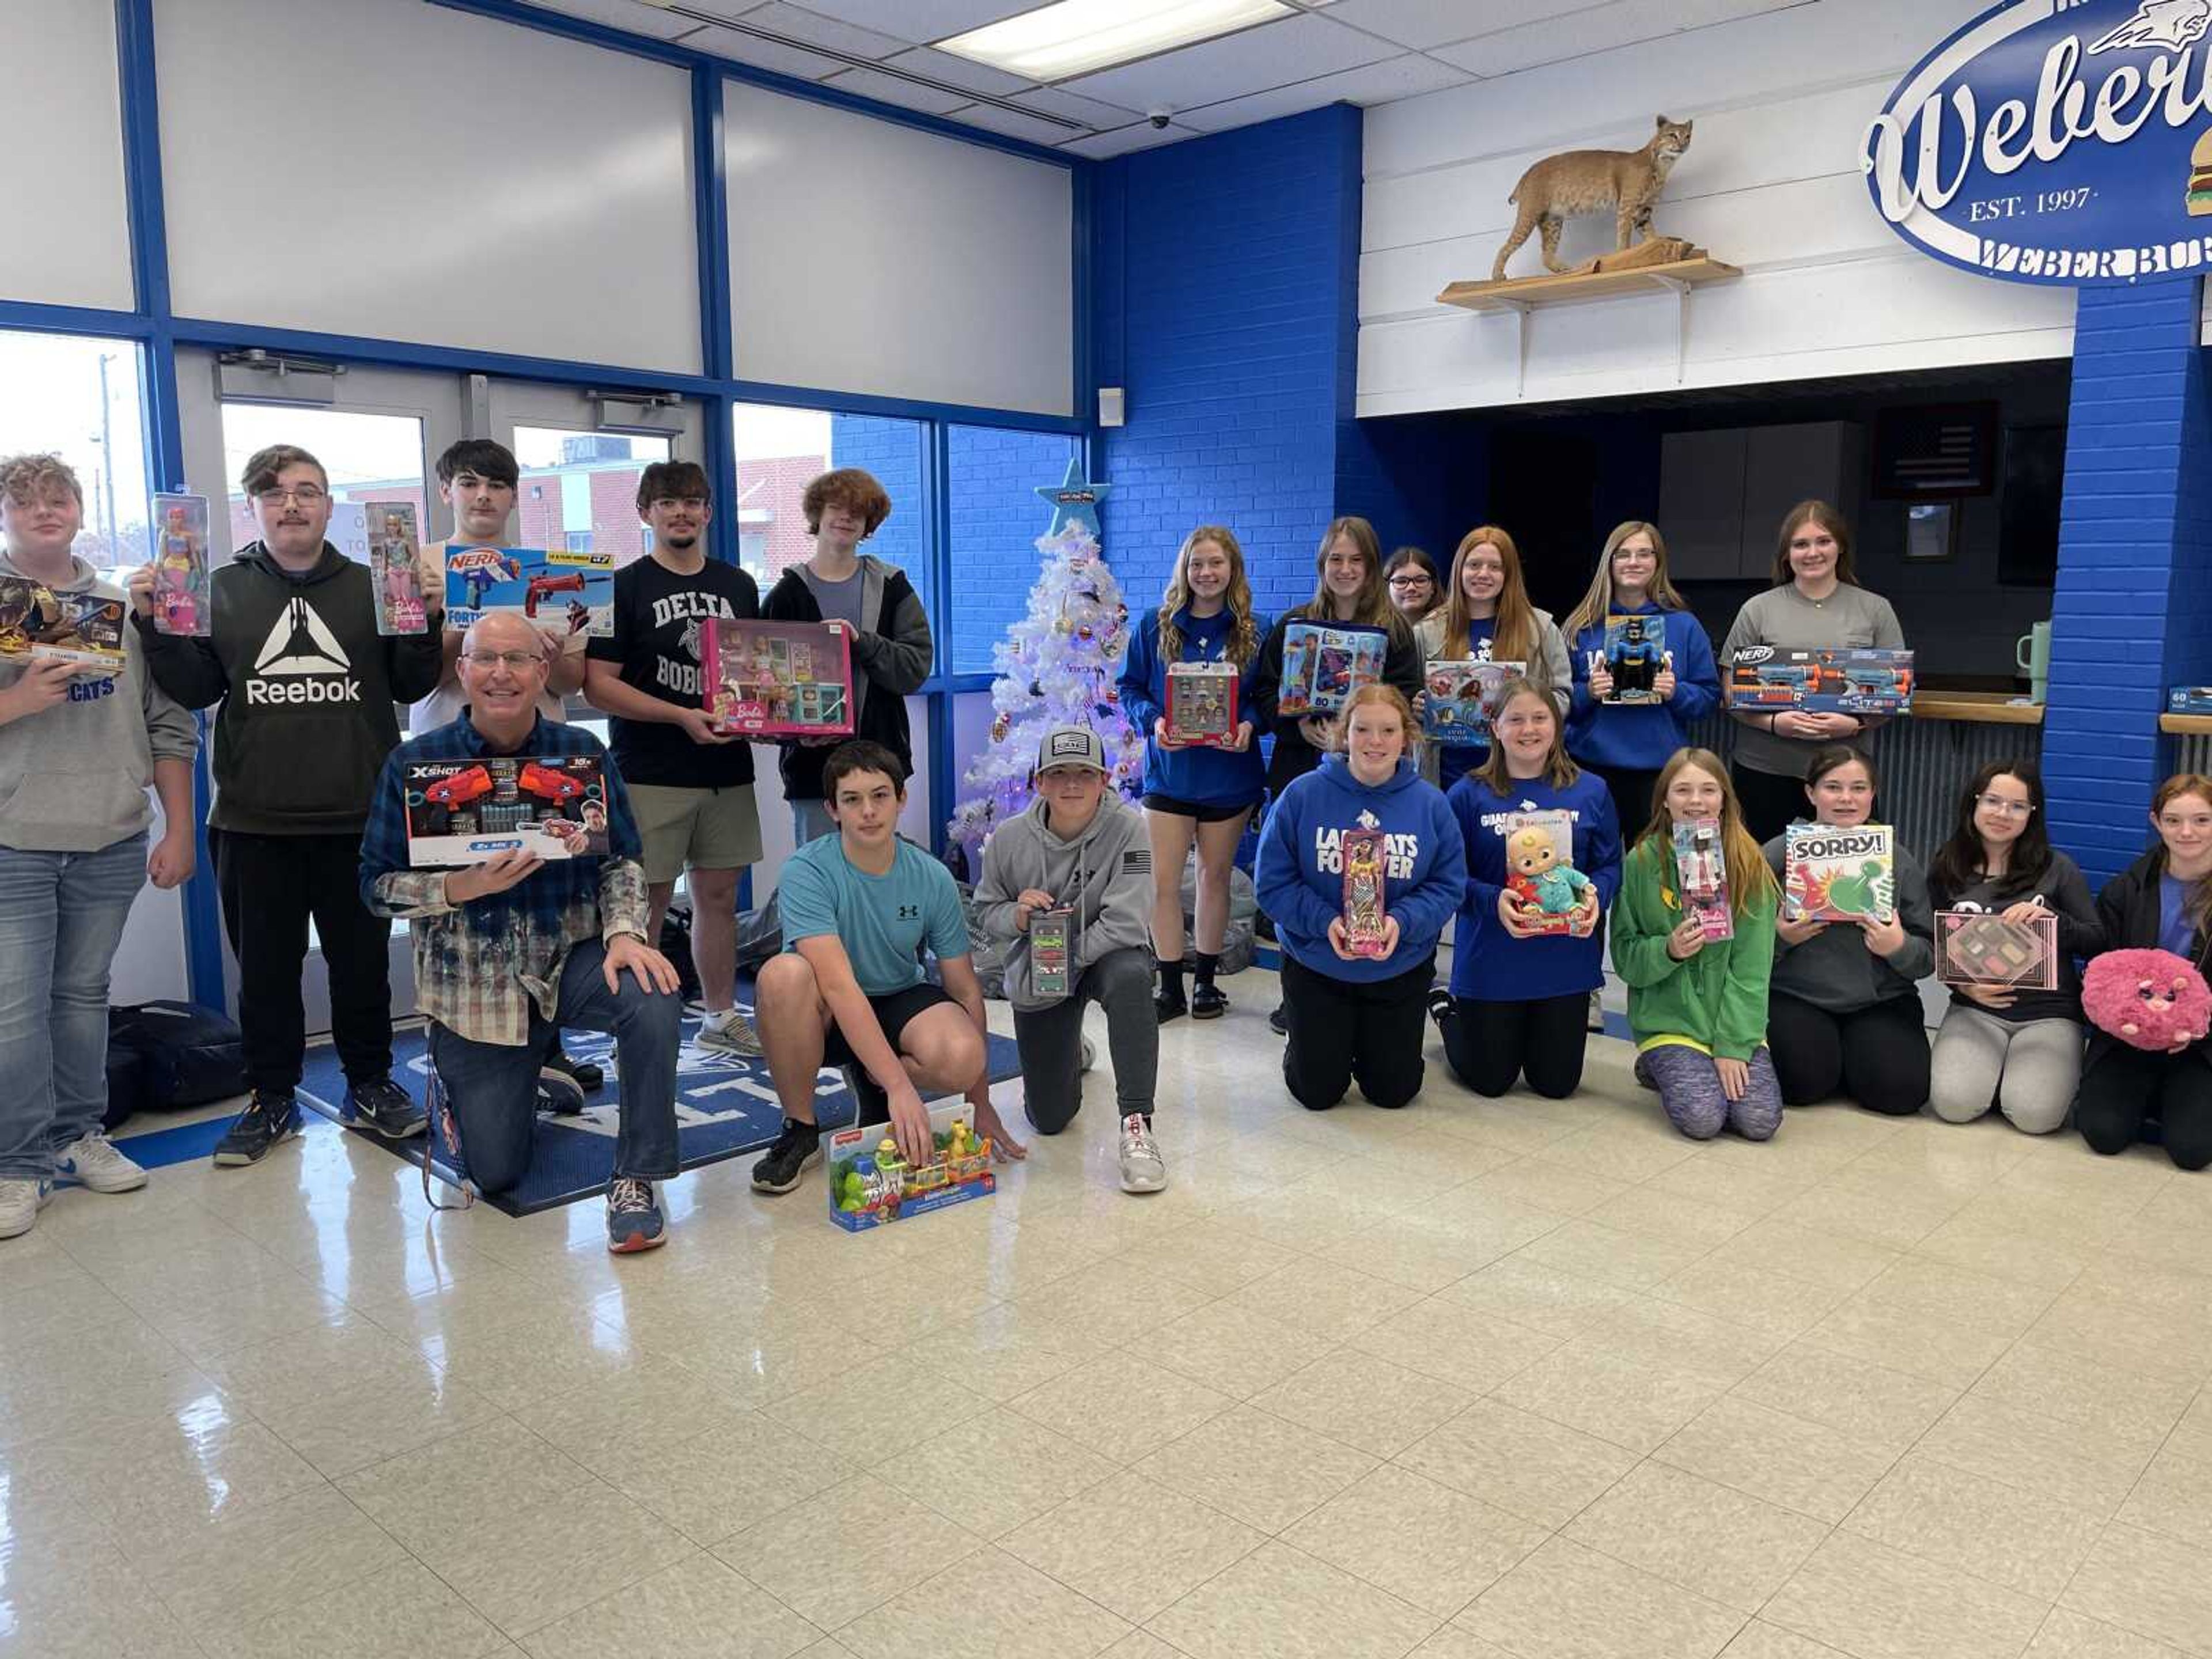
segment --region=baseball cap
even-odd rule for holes
[[[1073,725],[1060,725],[1048,731],[1040,745],[1036,769],[1039,773],[1057,766],[1077,766],[1109,775],[1103,743],[1097,734],[1088,727]]]

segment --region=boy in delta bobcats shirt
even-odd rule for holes
[[[240,967],[239,1015],[252,1097],[213,1155],[218,1166],[250,1165],[297,1131],[305,1033],[301,981],[311,918],[327,968],[333,1040],[348,1081],[344,1103],[349,1122],[391,1139],[421,1133],[425,1114],[392,1079],[387,921],[367,912],[356,890],[361,839],[380,767],[399,738],[394,704],[427,696],[441,678],[442,585],[423,583],[431,627],[420,637],[382,637],[376,633],[370,574],[324,539],[332,508],[327,476],[313,455],[292,446],[271,446],[249,458],[240,482],[260,537],[212,575],[210,637],[167,636],[153,627],[151,566],[129,580],[138,632],[155,684],[188,709],[218,704],[211,754],[216,796],[208,822],[226,930]]]

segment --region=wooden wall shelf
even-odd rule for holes
[[[1741,269],[1702,255],[1662,264],[1590,272],[1544,275],[1492,282],[1452,283],[1437,296],[1440,302],[1478,312],[1505,311],[1515,315],[1516,330],[1516,395],[1525,396],[1529,344],[1529,313],[1539,308],[1588,302],[1662,290],[1674,293],[1677,300],[1677,385],[1683,383],[1686,372],[1690,296],[1695,286],[1741,277]]]
[[[2159,723],[2160,731],[2167,734],[2200,736],[2212,734],[2212,715],[2168,712],[2160,714]]]

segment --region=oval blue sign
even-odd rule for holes
[[[1868,131],[1861,160],[1877,210],[1899,235],[1934,257],[1983,275],[2028,283],[2070,286],[2111,284],[2203,270],[2212,252],[2212,0],[2005,0],[1950,35],[1904,78]]]

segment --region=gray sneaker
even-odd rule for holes
[[[1120,1183],[1123,1191],[1136,1194],[1163,1190],[1167,1182],[1164,1160],[1153,1136],[1149,1120],[1142,1115],[1133,1113],[1123,1118],[1119,1154]]]
[[[752,1057],[762,1056],[763,1050],[757,1029],[744,1016],[732,1009],[718,1016],[710,1014],[702,1019],[695,1044],[702,1050]]]

